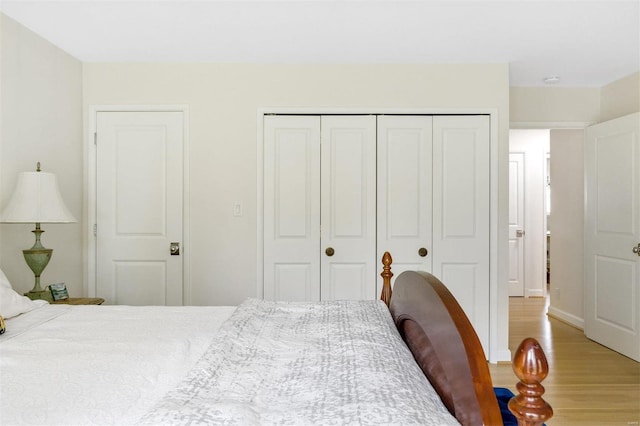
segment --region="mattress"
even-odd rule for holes
[[[154,307],[46,305],[7,320],[7,333],[0,338],[0,424],[77,425],[93,424],[206,425],[326,425],[454,425],[458,423],[448,412],[404,344],[385,305],[379,301],[339,301],[315,303],[288,303],[249,299],[238,307]]]
[[[236,307],[150,307],[46,305],[6,321],[7,332],[0,337],[0,424],[62,425],[79,424],[134,424],[157,401],[180,382],[202,356],[222,324],[234,311]]]

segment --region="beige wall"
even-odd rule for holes
[[[551,207],[550,225],[551,237],[551,255],[550,300],[549,314],[582,328],[584,315],[583,304],[584,293],[583,288],[584,262],[583,258],[584,188],[584,164],[583,155],[584,131],[580,129],[560,129],[551,131]]]
[[[600,122],[606,121],[640,111],[640,71],[624,78],[611,83],[601,88]]]
[[[594,124],[640,111],[640,71],[599,88],[569,88],[547,87],[510,87],[510,119],[512,128],[530,128],[551,127],[555,126],[580,128],[590,124]]]
[[[460,108],[490,108],[498,111],[499,203],[499,292],[492,296],[498,305],[497,318],[505,319],[508,315],[506,278],[508,265],[503,260],[507,252],[507,224],[508,92],[508,66],[504,64],[478,65],[278,65],[236,64],[84,64],[84,110],[88,112],[91,105],[126,104],[183,104],[189,107],[190,221],[190,295],[187,302],[213,305],[236,304],[246,297],[257,294],[257,229],[258,207],[257,138],[258,126],[257,113],[260,108],[273,107],[336,108],[360,108],[374,110],[384,108],[438,108],[444,110]],[[507,327],[499,326],[495,347],[504,351],[507,347]],[[244,214],[234,218],[232,211],[233,202],[242,202]]]
[[[543,128],[555,124],[565,127],[578,126],[599,122],[600,108],[600,88],[567,88],[545,87],[510,87],[510,118],[513,128]]]
[[[63,198],[70,210],[79,221],[82,217],[83,188],[82,119],[82,66],[80,62],[4,15],[0,14],[1,41],[0,52],[1,63],[0,84],[2,91],[0,119],[2,123],[0,138],[0,206],[4,207],[13,190],[19,172],[35,170],[37,161],[42,162],[42,170],[57,174]],[[81,223],[71,224],[43,224],[43,246],[54,249],[51,261],[42,275],[42,285],[65,281],[72,296],[84,296]],[[0,224],[0,265],[17,291],[27,291],[33,287],[35,277],[24,261],[21,250],[33,246],[34,236],[30,231],[36,227],[32,224]]]
[[[403,108],[497,108],[500,114],[501,150],[506,157],[505,145],[508,119],[508,78],[506,65],[467,65],[453,66],[431,65],[234,65],[209,64],[85,64],[84,85],[85,112],[92,105],[119,104],[188,104],[190,120],[189,130],[191,259],[191,302],[199,304],[236,304],[246,297],[256,295],[257,217],[257,110],[264,107]],[[231,216],[233,202],[242,202],[244,214],[241,218]]]

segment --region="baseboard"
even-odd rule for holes
[[[525,289],[525,297],[541,297],[539,298],[545,297],[545,293],[543,289]]]
[[[505,350],[497,350],[492,354],[495,355],[491,360],[490,358],[490,362],[494,364],[509,363],[511,363],[511,351],[507,349]]]
[[[547,314],[548,316],[566,323],[572,326],[581,330],[584,330],[584,319],[556,308],[550,305],[548,308]]]

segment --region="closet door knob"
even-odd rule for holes
[[[325,251],[326,255],[330,257],[334,255],[335,251],[332,247],[328,247]]]
[[[427,256],[428,252],[428,250],[427,249],[423,247],[424,248],[420,248],[418,251],[419,256],[423,257]]]

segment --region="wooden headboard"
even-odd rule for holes
[[[462,425],[502,425],[502,417],[493,386],[485,355],[479,339],[466,315],[456,300],[443,283],[429,273],[408,271],[398,275],[392,292],[390,287],[391,269],[391,256],[385,252],[382,275],[384,283],[381,299],[387,304],[398,329],[417,362],[449,410]],[[540,397],[545,390],[540,383],[546,376],[548,371],[546,359],[540,347],[534,339],[526,339],[517,351],[514,361],[514,370],[521,380],[517,387],[520,394],[509,402],[509,408],[522,425],[540,425],[552,416],[552,408]]]
[[[446,287],[435,277],[425,272],[406,271],[396,279],[389,308],[400,333],[419,364],[449,410],[463,425],[502,425],[502,419],[483,350],[477,335],[463,311]]]

